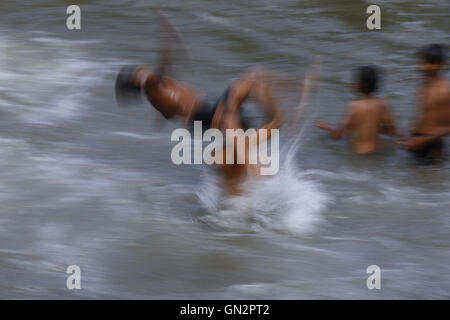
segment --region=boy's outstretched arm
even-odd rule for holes
[[[284,117],[282,112],[278,105],[273,105],[270,109],[271,115],[271,120],[265,124],[260,127],[257,131],[258,139],[258,144],[270,139],[272,135],[272,129],[280,129],[284,122]],[[260,129],[266,129],[267,131],[267,135],[265,136],[260,134]]]
[[[168,39],[162,39],[161,43],[161,47],[159,50],[159,60],[158,67],[156,75],[156,83],[159,83],[163,77],[164,77],[168,70],[170,66],[170,45]]]
[[[316,126],[321,129],[329,132],[331,137],[336,138],[334,139],[339,139],[344,135],[344,131],[341,129],[336,129],[334,128],[329,124],[324,121],[319,120],[319,121],[316,122]]]
[[[329,132],[331,137],[335,139],[339,139],[343,137],[346,133],[348,133],[352,130],[354,121],[353,110],[353,108],[351,104],[349,107],[349,111],[344,122],[341,126],[340,128],[334,128],[329,124],[324,121],[320,121],[320,120],[316,122],[316,126],[321,129]]]
[[[272,98],[270,102],[266,106],[266,110],[270,113],[270,117],[271,117],[270,121],[264,124],[256,130],[255,134],[257,139],[253,140],[258,144],[259,144],[271,139],[272,135],[272,129],[280,129],[284,123],[284,116],[282,111],[280,107],[276,101]],[[261,134],[261,129],[266,130],[266,134]],[[252,139],[249,140],[252,141]]]
[[[450,135],[450,126],[446,126],[448,127],[440,127],[435,129],[431,134],[424,136],[422,136],[412,137],[406,140],[401,141],[397,142],[402,145],[411,151],[416,151],[421,149],[426,145],[442,138],[445,136]]]

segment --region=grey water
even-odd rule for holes
[[[102,1],[2,1],[0,5],[0,289],[0,298],[9,299],[415,299],[450,299],[450,161],[424,166],[386,137],[381,154],[369,157],[352,155],[347,141],[332,141],[311,124],[319,118],[338,125],[344,115],[347,103],[355,97],[350,88],[351,70],[361,64],[375,64],[382,69],[382,84],[379,95],[388,98],[397,122],[405,133],[414,123],[418,110],[416,95],[421,83],[415,52],[420,46],[433,42],[449,44],[449,2],[445,0],[403,1],[262,0],[258,1],[142,1],[124,0]],[[322,74],[304,118],[305,128],[294,155],[288,159],[285,151],[280,154],[282,166],[278,175],[252,184],[247,195],[223,200],[214,170],[205,166],[175,166],[171,161],[171,132],[184,124],[166,121],[147,103],[123,109],[116,105],[113,92],[115,76],[123,64],[157,62],[161,28],[155,9],[162,8],[180,33],[174,38],[172,76],[212,96],[217,96],[251,67],[262,67],[281,77],[279,99],[288,119],[293,117],[299,100],[303,77],[320,58]],[[66,30],[66,7],[72,3],[81,6],[82,30]],[[366,30],[366,7],[378,3],[382,12],[381,31]],[[381,290],[368,290],[366,268],[372,264],[381,268]],[[67,290],[67,266],[78,265],[81,271],[81,290]],[[289,134],[281,133],[281,151],[289,145]]]

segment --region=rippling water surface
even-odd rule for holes
[[[405,129],[413,124],[417,108],[414,97],[421,82],[414,55],[416,48],[431,42],[449,43],[449,1],[378,1],[382,11],[382,32],[368,32],[365,27],[367,1],[192,1],[78,1],[82,11],[82,31],[68,31],[65,26],[66,8],[72,1],[3,1],[0,5],[0,192],[0,298],[126,298],[325,299],[450,298],[450,210],[449,161],[424,167],[386,138],[383,152],[370,158],[352,155],[345,141],[334,142],[310,125],[317,117],[338,124],[344,113],[347,102],[354,97],[349,88],[350,72],[357,64],[377,64],[383,69],[383,85],[379,94],[388,97],[400,126]],[[286,133],[281,136],[281,170],[276,177],[248,183],[250,192],[244,196],[222,200],[213,169],[200,166],[174,166],[170,159],[170,133],[182,123],[167,123],[149,107],[118,109],[113,98],[114,76],[124,63],[154,63],[157,57],[159,29],[156,8],[161,7],[180,31],[193,59],[189,62],[181,45],[175,46],[173,76],[213,96],[219,94],[250,67],[261,66],[279,74],[284,84],[278,92],[288,118],[298,103],[301,80],[319,55],[323,65],[319,88],[305,116],[306,127],[293,155],[288,153],[290,142]],[[382,290],[366,289],[366,268],[374,263],[382,269]],[[66,267],[74,264],[81,267],[82,290],[66,290]]]

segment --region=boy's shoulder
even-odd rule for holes
[[[443,99],[447,100],[450,96],[450,83],[447,79],[443,78],[438,81],[434,82],[431,88],[430,95],[431,93],[434,97],[434,98],[439,100]]]
[[[424,85],[424,88],[428,88],[432,90],[450,90],[450,81],[444,78],[439,78]]]
[[[354,100],[349,103],[350,108],[355,109],[360,109],[368,107],[366,106],[386,107],[388,106],[388,102],[385,98],[377,97],[372,97],[368,98],[365,98]]]

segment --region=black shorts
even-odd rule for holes
[[[202,126],[205,128],[211,128],[212,122],[214,115],[218,107],[222,102],[225,108],[226,108],[230,91],[230,87],[228,87],[219,99],[214,102],[203,101],[201,106],[192,118],[192,121],[202,121]]]
[[[442,155],[444,147],[444,143],[442,139],[441,139],[434,141],[426,145],[422,148],[420,150],[414,151],[415,154],[421,158],[426,159],[432,159],[440,157]],[[412,137],[417,137],[426,136],[426,134],[415,133]]]

